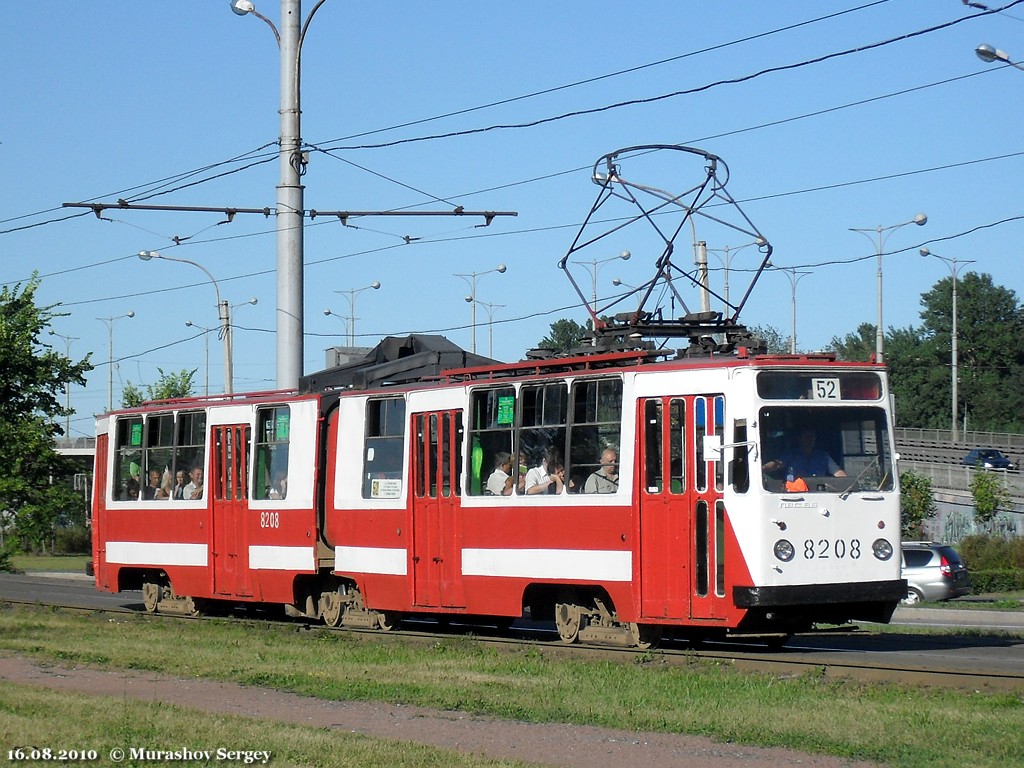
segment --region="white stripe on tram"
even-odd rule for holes
[[[368,547],[340,546],[335,549],[335,570],[345,572],[366,573],[403,576],[407,574],[407,567],[408,557],[406,549]]]
[[[110,563],[123,564],[144,564],[206,567],[209,563],[207,544],[195,544],[148,542],[112,541],[106,544],[106,561]]]
[[[562,579],[625,582],[632,580],[632,562],[631,551],[625,550],[501,549],[463,549],[462,554],[462,571],[464,576],[487,576],[513,578]]]
[[[308,546],[298,547],[272,546],[249,546],[249,565],[252,570],[275,570],[308,571],[316,570],[316,562],[313,548]]]

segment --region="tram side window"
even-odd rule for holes
[[[738,419],[734,422],[732,443],[734,444],[733,457],[730,463],[730,480],[733,490],[739,493],[746,493],[749,489],[749,466],[748,457],[751,446],[747,444],[748,434],[746,419]]]
[[[515,409],[515,392],[513,387],[498,388],[474,391],[471,400],[470,454],[468,491],[470,495],[494,495],[494,489],[488,490],[487,482],[495,468],[499,455],[507,453],[512,457],[513,467],[519,467],[514,457],[513,444]]]
[[[254,499],[284,499],[287,495],[289,445],[290,435],[290,410],[288,406],[258,408],[253,479],[251,492]]]
[[[175,476],[174,483],[176,492],[179,480],[184,479],[185,483],[193,482],[191,475],[194,469],[205,470],[205,461],[204,452],[206,436],[206,415],[204,411],[184,412],[177,414],[177,440],[175,450],[174,470]],[[184,478],[179,476],[184,472]],[[172,498],[182,498],[176,495]]]
[[[150,415],[146,421],[145,459],[143,467],[142,484],[142,500],[157,500],[170,498],[173,483],[174,421],[174,414]],[[156,485],[152,484],[155,479]]]
[[[568,412],[568,392],[565,382],[552,382],[543,384],[523,386],[520,392],[521,423],[519,449],[529,468],[539,467],[546,456],[556,462],[564,463],[566,439],[566,424]],[[529,493],[530,488],[526,488],[524,492]],[[548,471],[552,469],[549,462]]]
[[[720,452],[705,453],[705,437],[711,435],[718,437],[718,445],[722,445],[724,434],[724,399],[721,395],[712,397],[695,397],[694,450],[696,458],[695,473],[696,490],[703,491],[708,490],[707,462],[712,462],[715,482],[715,489],[721,491],[724,485],[724,477],[723,458]]]
[[[686,401],[681,399],[671,399],[670,404],[670,460],[669,465],[670,475],[669,491],[673,494],[681,494],[686,491],[685,478],[686,455],[685,450],[686,420]]]
[[[400,496],[403,465],[404,438],[406,421],[405,414],[405,401],[400,397],[387,399],[371,400],[367,403],[363,478],[363,498],[396,498]]]
[[[111,500],[119,501],[138,500],[141,490],[141,467],[143,459],[143,417],[124,417],[117,420],[114,464],[111,481]]]
[[[618,466],[605,467],[604,456],[611,458],[612,451],[619,459],[622,406],[622,381],[618,376],[598,379],[576,381],[572,388],[572,419],[569,437],[570,455],[566,473],[570,491],[596,493],[615,493],[618,489]]]

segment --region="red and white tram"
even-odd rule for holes
[[[94,565],[97,588],[110,591],[142,588],[148,610],[194,612],[216,601],[283,604],[293,613],[329,623],[388,628],[407,615],[456,616],[553,619],[564,641],[649,642],[665,631],[696,637],[742,632],[789,634],[822,623],[888,620],[906,588],[900,577],[900,514],[886,377],[881,365],[839,363],[826,357],[725,355],[660,361],[647,352],[623,352],[476,367],[450,367],[455,351],[423,351],[430,338],[386,339],[394,354],[384,362],[307,377],[304,390],[149,403],[98,418],[94,510]],[[560,493],[526,493],[518,480],[528,468],[559,453],[566,479]],[[808,431],[837,471],[794,475],[786,452]],[[618,453],[617,484],[607,493],[586,493],[587,481],[608,448]],[[511,493],[493,495],[485,489],[495,463],[512,456]],[[198,468],[206,478],[194,498],[174,498],[173,477]],[[447,370],[427,379],[409,363],[424,355]],[[138,488],[157,475],[164,492]]]

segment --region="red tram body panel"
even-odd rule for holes
[[[96,586],[109,592],[141,587],[148,610],[198,612],[217,603],[282,603],[290,613],[327,622],[388,629],[405,615],[553,621],[562,639],[648,643],[666,631],[694,637],[735,632],[789,632],[856,619],[887,620],[905,592],[899,566],[899,506],[888,391],[883,367],[813,358],[725,355],[649,363],[637,355],[611,354],[555,361],[452,369],[432,378],[398,383],[325,385],[318,379],[308,390],[155,402],[98,418],[93,532]],[[833,472],[801,471],[788,453],[797,433],[814,432]]]

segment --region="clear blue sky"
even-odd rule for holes
[[[928,225],[895,230],[885,244],[885,326],[918,325],[921,294],[950,273],[944,264],[918,256],[918,247],[963,260],[1021,296],[1022,210],[1024,71],[981,63],[973,48],[987,42],[1024,60],[1024,4],[988,17],[956,0],[814,2],[370,3],[327,0],[310,24],[302,57],[303,139],[332,153],[313,152],[305,180],[307,209],[358,210],[449,207],[519,211],[483,230],[463,219],[364,219],[355,228],[319,218],[306,227],[305,371],[323,368],[325,348],[343,342],[344,322],[322,310],[349,315],[345,292],[380,280],[382,289],[357,294],[358,342],[372,346],[382,335],[436,331],[469,348],[467,285],[452,273],[509,269],[479,278],[478,300],[495,304],[494,357],[518,360],[559,317],[585,318],[563,273],[556,268],[594,197],[589,170],[600,155],[636,143],[686,143],[720,155],[732,170],[729,190],[775,248],[774,264],[814,270],[798,284],[798,346],[814,350],[876,318],[876,263],[872,241],[848,229],[890,226],[927,212]],[[78,3],[39,0],[6,5],[0,40],[3,89],[0,116],[0,283],[11,284],[40,272],[42,302],[62,304],[56,331],[73,337],[72,356],[94,355],[88,386],[72,390],[74,436],[92,434],[92,415],[107,407],[108,327],[96,318],[136,313],[114,323],[114,403],[124,382],[150,384],[163,371],[197,368],[200,390],[204,380],[204,341],[184,321],[216,326],[213,290],[202,273],[189,265],[137,259],[138,250],[156,250],[203,264],[232,304],[260,300],[234,309],[236,390],[274,388],[275,242],[273,219],[244,215],[223,226],[217,214],[113,211],[106,222],[59,207],[62,202],[126,198],[166,205],[274,208],[277,162],[242,167],[268,156],[278,135],[278,58],[271,31],[256,18],[233,15],[226,0]],[[764,276],[740,320],[790,333],[791,286],[785,275]],[[603,258],[629,247],[634,258],[600,269],[599,292],[612,294],[612,277],[635,283],[648,278],[657,252],[627,238],[585,258]],[[349,147],[537,120],[680,91],[690,94],[543,123],[368,150]],[[729,84],[720,83],[904,36],[898,42]],[[221,344],[210,338],[210,391],[222,391]],[[743,244],[698,231],[712,249]],[[486,313],[480,310],[477,347],[487,353]],[[278,2],[261,0],[259,10],[277,22]],[[754,248],[733,257],[736,270],[752,264]]]

